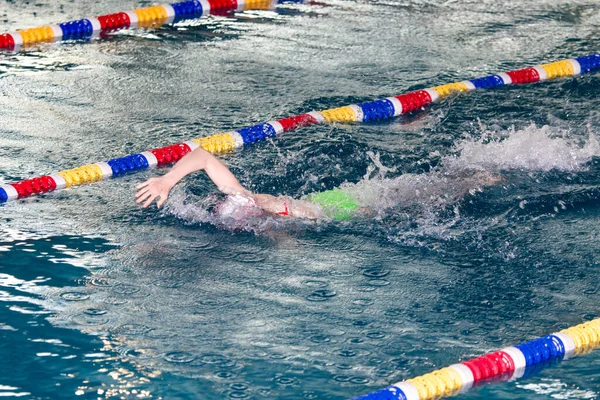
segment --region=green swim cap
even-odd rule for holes
[[[354,212],[358,207],[354,198],[353,198],[347,193],[337,188],[330,190],[312,194],[308,196],[307,200],[322,207],[326,215],[336,220],[346,220],[350,219]]]

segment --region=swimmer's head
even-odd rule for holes
[[[213,210],[215,214],[222,218],[243,219],[250,217],[257,217],[263,215],[264,211],[256,205],[255,201],[250,197],[242,195],[227,195],[222,201],[214,206]]]

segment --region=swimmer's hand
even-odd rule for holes
[[[170,190],[174,187],[175,183],[165,176],[157,177],[151,178],[137,186],[136,201],[139,204],[143,203],[143,208],[146,208],[157,198],[157,207],[161,207],[168,197]]]

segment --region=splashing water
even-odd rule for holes
[[[358,183],[341,185],[343,189],[357,199],[362,207],[368,207],[378,210],[410,208],[416,205],[439,208],[448,206],[463,198],[468,193],[474,194],[484,188],[504,181],[501,172],[515,170],[531,172],[547,172],[551,170],[568,171],[582,170],[593,157],[600,156],[600,144],[595,136],[590,132],[587,140],[583,146],[564,138],[566,133],[554,130],[548,126],[540,128],[532,125],[522,130],[510,130],[499,135],[488,133],[480,139],[470,139],[462,141],[455,146],[456,154],[442,157],[441,165],[430,172],[421,174],[406,174],[393,178],[381,177],[391,169],[384,166],[378,177],[371,179],[367,176]],[[382,168],[378,158],[374,160],[375,167]]]
[[[567,132],[554,129],[549,126],[538,128],[533,124],[526,128],[521,130],[512,129],[500,135],[489,133],[478,140],[467,140],[457,144],[456,149],[461,153],[457,156],[448,156],[443,159],[444,168],[451,170],[456,169],[460,170],[464,169],[483,170],[493,172],[498,172],[502,170],[517,169],[528,171],[541,171],[545,172],[555,169],[562,171],[578,171],[595,156],[600,156],[600,144],[589,128],[588,139],[584,146],[580,146],[566,139]]]

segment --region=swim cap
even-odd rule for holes
[[[252,198],[244,195],[235,194],[233,195],[227,195],[224,201],[223,201],[215,207],[215,212],[221,217],[225,218],[242,219],[249,217],[262,215],[263,210],[258,207]]]
[[[350,219],[354,212],[358,207],[355,200],[347,193],[338,188],[330,190],[312,194],[307,197],[307,201],[320,205],[323,209],[325,214],[330,217],[336,220],[346,220]]]

